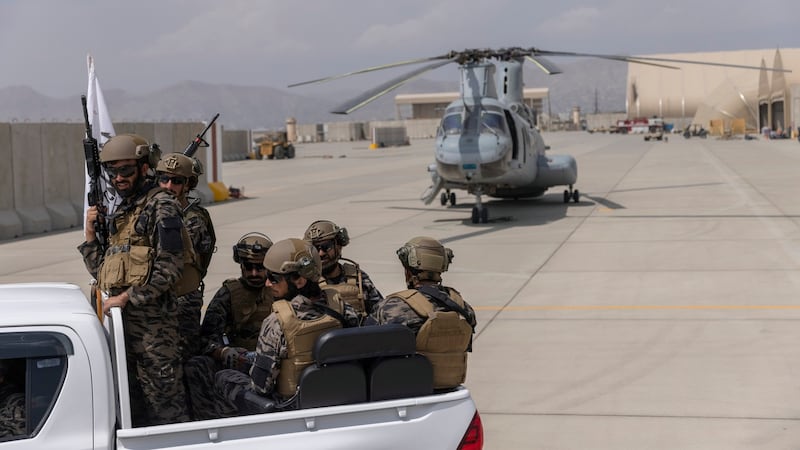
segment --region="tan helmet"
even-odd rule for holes
[[[148,157],[151,154],[149,142],[142,137],[134,134],[121,134],[112,137],[104,144],[100,153],[100,159],[102,163],[132,159],[137,160]]]
[[[194,172],[194,160],[191,158],[181,153],[170,153],[163,156],[159,161],[155,171],[182,176],[186,178],[190,189],[193,189],[197,184],[197,177]]]
[[[335,239],[335,242],[343,247],[349,244],[350,239],[346,228],[340,227],[333,222],[328,220],[319,220],[312,223],[305,232],[304,239],[312,244],[332,239]]]
[[[271,272],[281,274],[297,273],[301,276],[309,280],[316,281],[321,277],[321,260],[319,255],[311,243],[300,239],[293,238],[280,241],[276,243],[268,250],[264,260],[265,267]]]
[[[453,253],[451,249],[445,247],[438,241],[432,237],[422,236],[413,238],[397,250],[397,254],[403,266],[422,272],[433,272],[437,274],[447,271],[449,265],[453,258]]]
[[[254,232],[243,235],[233,247],[233,260],[238,264],[245,262],[263,263],[266,254],[268,250],[273,244],[269,237],[261,233]]]

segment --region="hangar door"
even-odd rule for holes
[[[759,130],[765,127],[765,126],[769,126],[769,105],[765,102],[759,104]]]
[[[771,113],[772,121],[771,128],[774,130],[784,130],[784,101],[782,100],[780,101],[776,101],[771,104]]]

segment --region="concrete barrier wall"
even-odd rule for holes
[[[224,161],[232,161],[248,159],[249,156],[252,152],[252,137],[250,130],[223,130],[223,147],[225,150]]]
[[[14,174],[14,182],[13,197],[14,207],[22,222],[24,234],[40,233],[52,230],[52,221],[45,207],[44,196],[42,141],[42,124],[28,123],[16,123],[11,125],[11,135],[12,163]]]
[[[11,125],[7,123],[0,123],[0,160],[8,162],[4,164],[0,164],[0,239],[10,239],[23,235],[23,230],[22,222],[14,207],[14,166],[12,157],[11,134]]]
[[[82,145],[83,131],[81,125],[64,123],[45,124],[40,127],[42,163],[41,176],[43,187],[44,206],[50,217],[52,230],[60,230],[83,226],[83,194],[85,183],[85,176],[81,176],[85,170],[85,162]]]
[[[82,144],[84,129],[82,124],[60,123],[0,123],[0,158],[8,163],[0,165],[0,240],[11,239],[29,234],[83,227],[83,212],[85,197],[85,161]],[[206,126],[200,122],[188,123],[114,123],[116,134],[134,133],[160,145],[162,153],[181,152]],[[195,156],[204,164],[204,173],[199,179],[197,193],[205,204],[213,202],[213,195],[208,187],[209,171],[213,171],[219,181],[222,177],[221,159],[222,154],[221,127],[216,130],[216,138],[213,156],[205,147],[199,148]],[[211,143],[211,131],[205,138]]]

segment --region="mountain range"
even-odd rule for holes
[[[312,95],[264,86],[239,86],[191,81],[183,81],[142,95],[133,95],[122,89],[104,89],[103,93],[114,122],[176,122],[209,120],[215,112],[220,112],[220,122],[228,129],[282,128],[287,117],[295,117],[299,123],[318,123],[344,121],[389,120],[396,118],[394,95],[401,93],[455,92],[459,89],[458,81],[439,81],[431,79],[415,79],[348,116],[336,115],[327,112],[345,100],[357,96],[360,92],[352,88],[325,91]],[[584,113],[625,111],[625,101],[627,64],[599,59],[584,59],[558,65],[564,70],[562,74],[548,76],[529,65],[525,67],[525,87],[548,87],[550,91],[550,114],[567,115],[576,105]],[[83,120],[79,101],[80,91],[70,98],[55,98],[44,95],[27,86],[0,87],[0,122],[78,122]]]

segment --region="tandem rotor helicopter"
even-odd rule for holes
[[[472,223],[487,223],[489,219],[488,209],[482,202],[482,197],[509,198],[540,197],[551,187],[564,186],[563,202],[579,202],[580,192],[574,186],[577,180],[577,162],[571,155],[547,155],[545,143],[535,123],[534,114],[523,101],[523,64],[527,59],[548,74],[558,74],[562,71],[545,57],[552,56],[590,57],[657,66],[669,69],[680,69],[660,63],[681,63],[756,69],[760,67],[664,58],[551,51],[534,48],[511,47],[498,49],[467,49],[436,56],[393,63],[328,77],[293,84],[288,87],[325,82],[354,75],[406,65],[430,63],[380,85],[340,105],[331,112],[335,114],[349,114],[426,72],[451,63],[458,63],[461,73],[460,97],[447,106],[436,135],[435,162],[428,167],[433,183],[420,197],[428,205],[439,195],[441,205],[457,203],[454,189],[463,189],[476,198],[471,215]]]

